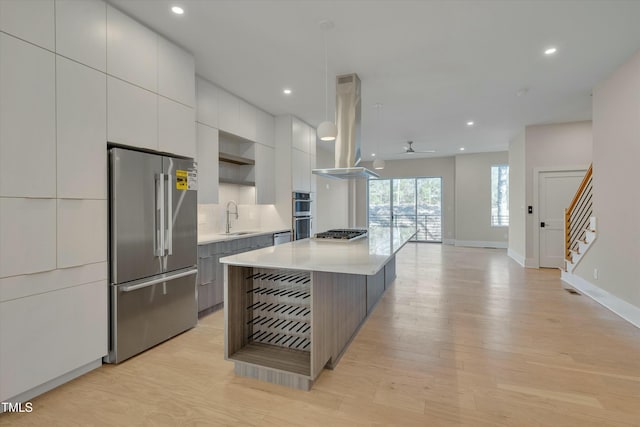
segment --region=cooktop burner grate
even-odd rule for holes
[[[339,240],[348,241],[364,237],[368,234],[366,229],[333,229],[325,232],[317,233],[315,236],[316,239]]]

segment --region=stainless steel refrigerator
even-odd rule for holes
[[[195,326],[197,322],[196,274],[197,270],[197,172],[195,161],[116,147],[109,149],[109,211],[110,343],[110,347],[106,362],[118,363]]]

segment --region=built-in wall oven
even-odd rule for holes
[[[292,212],[293,216],[292,220],[293,240],[298,240],[308,238],[311,236],[312,221],[311,210],[311,204],[312,202],[310,193],[300,192],[292,192]]]

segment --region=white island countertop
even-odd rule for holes
[[[404,245],[415,234],[415,230],[409,230],[405,228],[388,228],[371,228],[367,237],[348,242],[305,239],[270,247],[242,253],[220,259],[221,263],[238,266],[245,266],[267,268],[277,268],[310,271],[317,271],[364,275],[375,275]]]

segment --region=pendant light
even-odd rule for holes
[[[329,142],[335,140],[338,132],[335,123],[328,120],[328,65],[327,42],[327,31],[333,28],[334,25],[332,21],[326,20],[322,20],[319,24],[324,33],[325,61],[325,120],[317,127],[317,135],[320,140]]]
[[[376,150],[379,156],[380,154],[380,133],[381,129],[380,112],[382,106],[381,102],[374,105],[377,111],[377,126],[378,130],[377,135],[377,145]],[[385,166],[385,161],[377,156],[373,163],[373,168],[377,170],[382,170]]]

